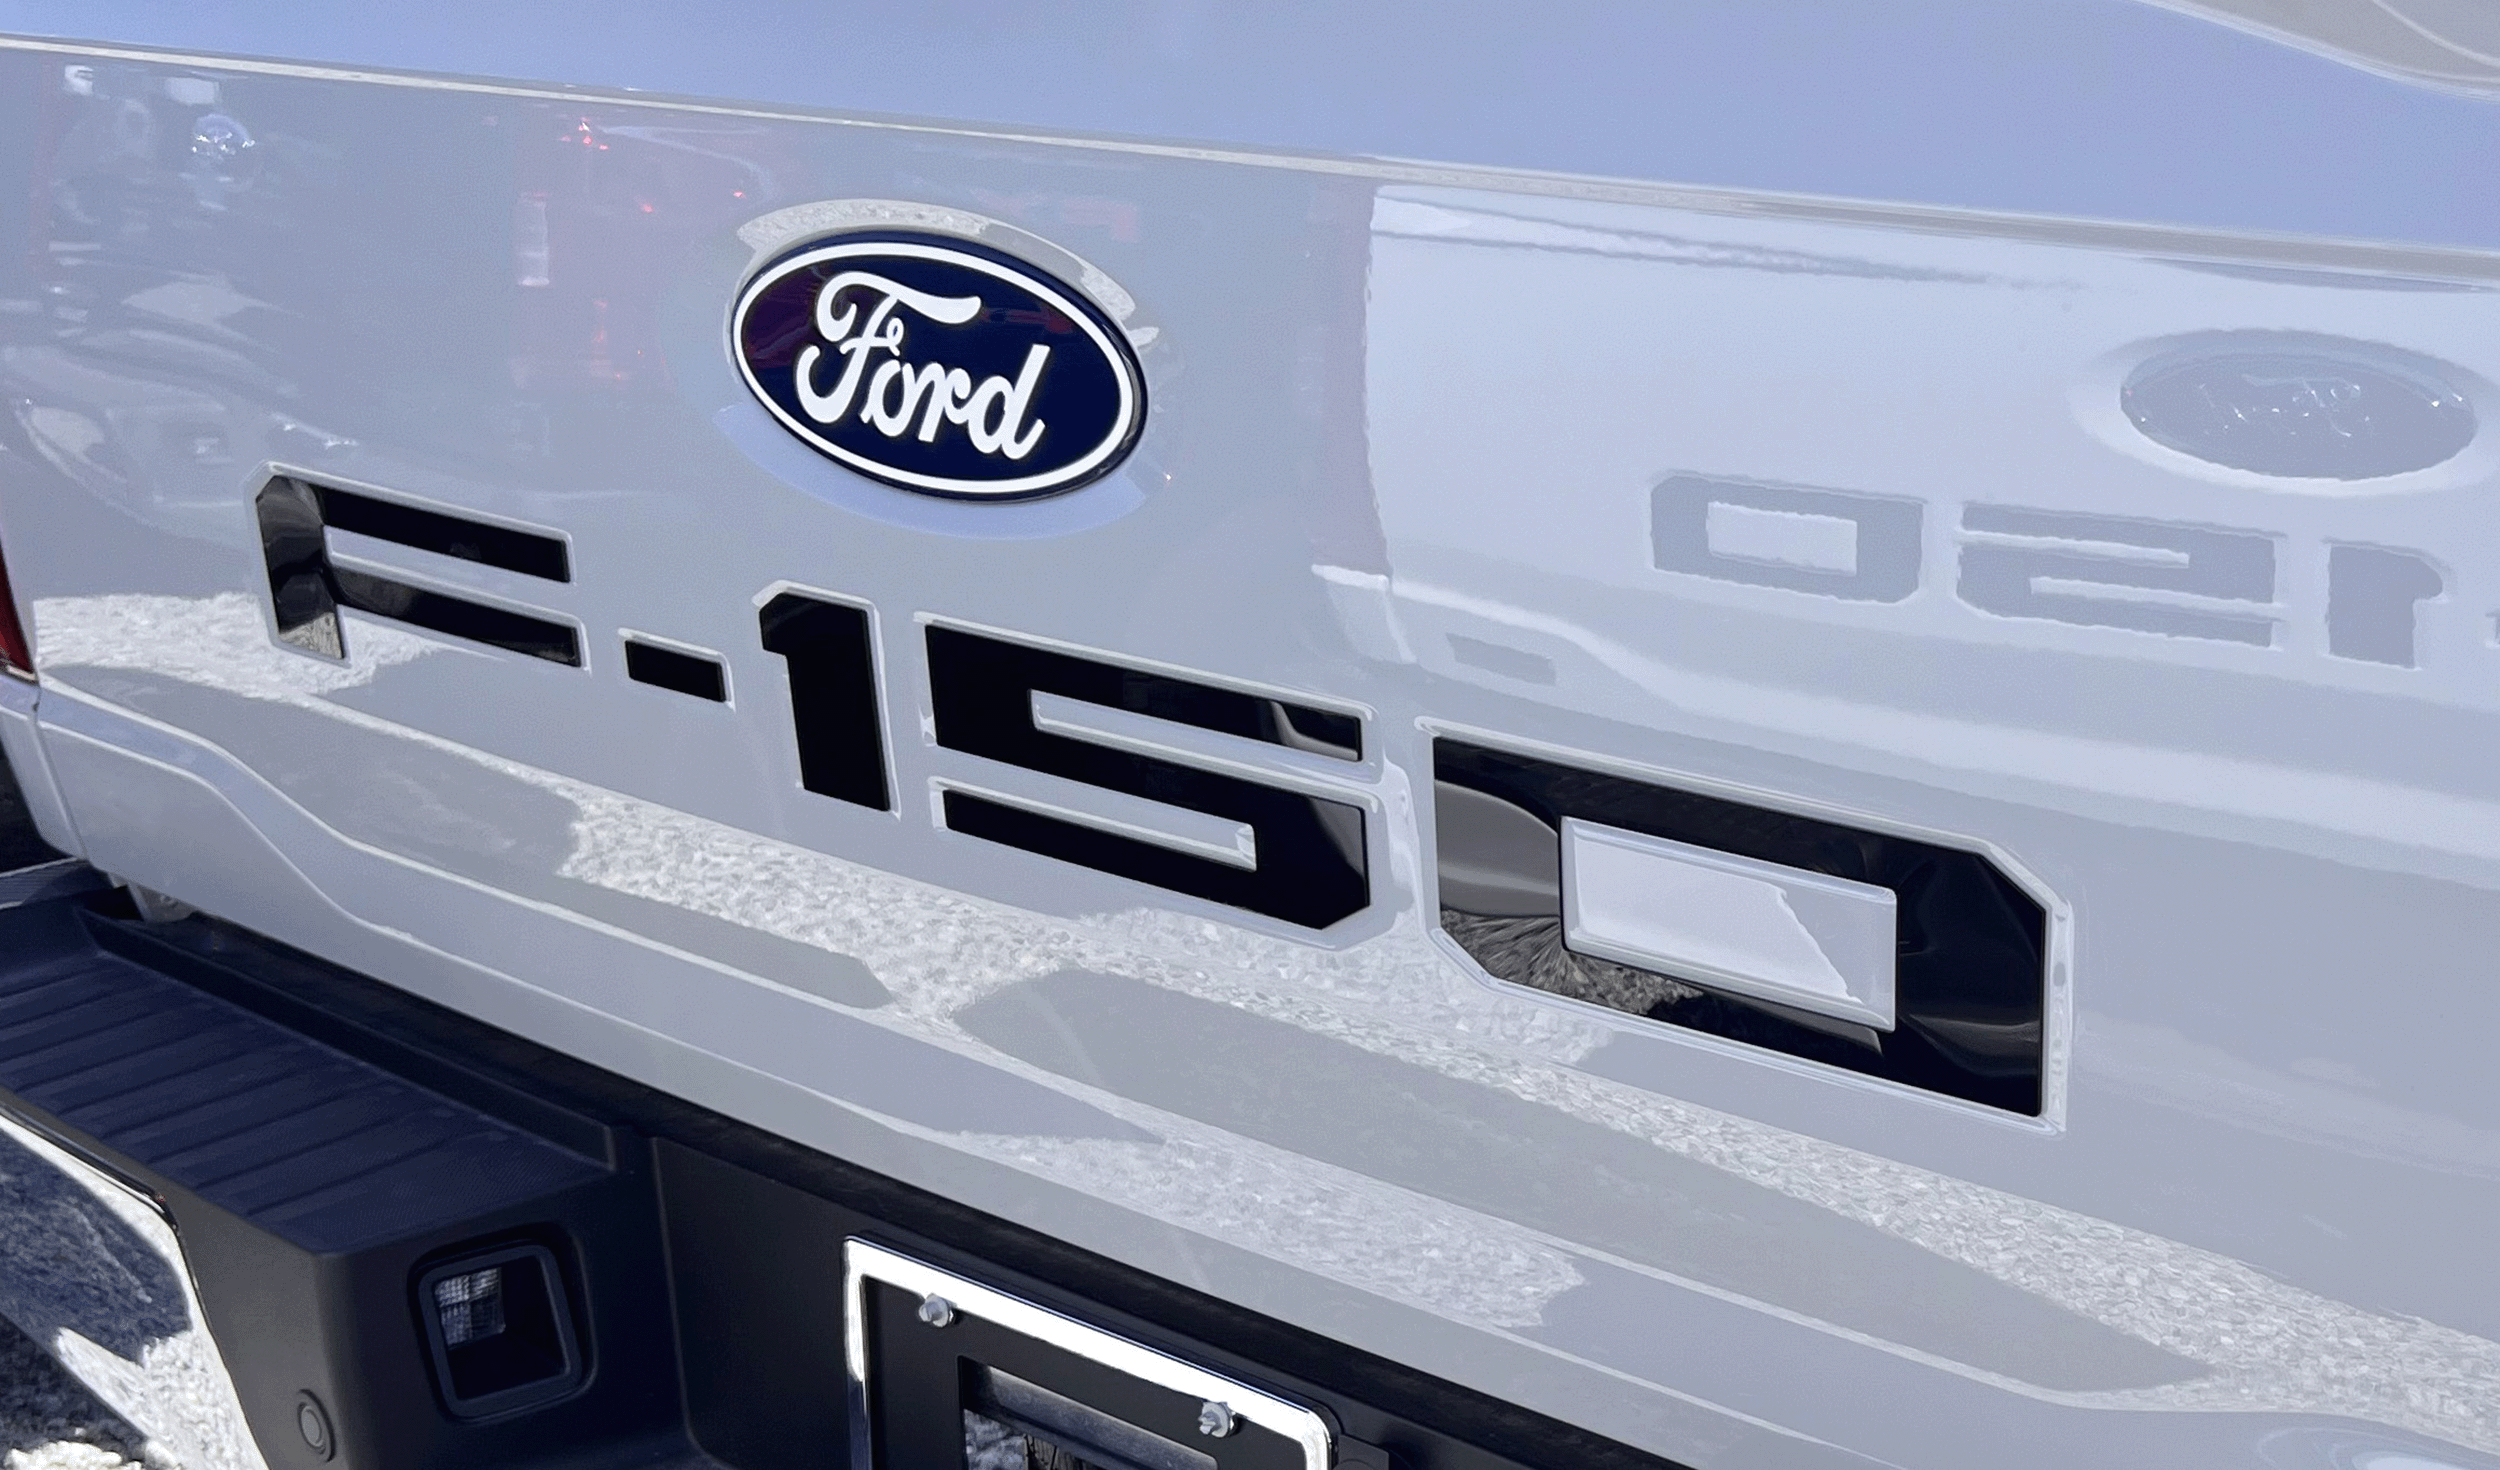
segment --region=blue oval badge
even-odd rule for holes
[[[2355,352],[2248,346],[2156,359],[2131,375],[2121,390],[2121,408],[2138,430],[2159,444],[2208,462],[2269,476],[2353,480],[2378,478],[2430,468],[2463,451],[2476,432],[2475,412],[2463,394],[2419,368],[2406,368]]]
[[[858,473],[910,491],[966,498],[1025,498],[1073,489],[1110,472],[1134,446],[1145,418],[1144,384],[1133,353],[1119,329],[1077,291],[1006,256],[942,236],[847,235],[810,244],[769,264],[740,294],[730,327],[735,356],[749,388],[785,427],[817,450]]]

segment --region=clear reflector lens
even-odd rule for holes
[[[457,1347],[496,1336],[506,1329],[501,1267],[448,1277],[435,1283],[433,1291],[445,1347]]]

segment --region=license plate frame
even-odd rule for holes
[[[851,1470],[916,1470],[964,1464],[965,1410],[1000,1416],[1013,1430],[1039,1434],[1109,1470],[1332,1470],[1334,1445],[1329,1423],[1313,1410],[1110,1331],[861,1238],[845,1241],[845,1347]],[[1220,1435],[1200,1426],[1220,1406]],[[1138,1436],[1122,1441],[1115,1424]]]

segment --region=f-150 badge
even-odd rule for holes
[[[747,384],[781,423],[820,452],[857,472],[901,489],[966,498],[1023,498],[1069,490],[1109,473],[1133,446],[1144,418],[1144,383],[1125,337],[1081,293],[1003,255],[941,236],[843,235],[810,243],[768,265],[741,293],[730,325],[734,355]]]

